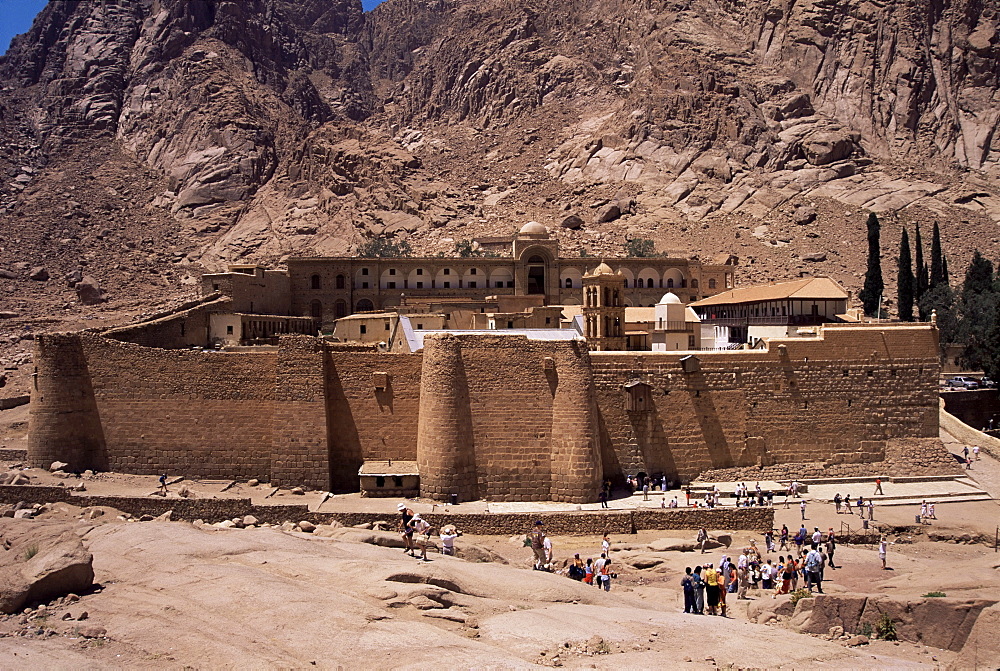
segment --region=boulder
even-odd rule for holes
[[[81,269],[77,269],[72,271],[71,271],[64,276],[64,278],[70,288],[74,287],[80,282],[84,279],[83,273]]]
[[[29,279],[37,281],[47,281],[49,278],[49,274],[46,268],[41,266],[38,266],[31,269],[29,273]]]
[[[259,480],[255,479],[251,479],[247,481],[247,486],[251,487],[255,487],[259,485]]]
[[[295,487],[290,490],[291,495],[304,495],[305,491],[300,487]]]
[[[857,632],[862,613],[867,602],[867,596],[847,594],[843,595],[817,595],[812,598],[800,599],[796,604],[794,613],[789,621],[788,626],[799,633],[818,634],[828,634],[832,627],[838,627],[847,632]]]
[[[830,131],[816,131],[802,139],[801,145],[807,161],[813,165],[824,165],[845,159],[851,156],[856,147],[854,139],[849,132],[842,131],[838,132]]]
[[[647,547],[654,552],[691,552],[695,550],[697,543],[693,540],[689,540],[670,538],[663,538],[650,543]],[[719,547],[721,544],[716,544],[712,547]],[[710,547],[708,543],[705,547]]]
[[[809,262],[821,262],[826,261],[828,255],[824,252],[814,252],[812,253],[808,253],[802,256],[802,260]]]
[[[50,466],[49,470],[52,472],[64,470],[68,465],[67,463],[59,461],[54,461]]]
[[[259,525],[259,520],[252,515],[245,515],[242,521],[245,526],[255,526]]]
[[[611,203],[600,209],[597,215],[596,222],[599,223],[605,223],[617,220],[622,214],[620,207],[617,203]]]
[[[105,301],[105,294],[97,280],[86,275],[75,287],[78,299],[83,305],[95,305]]]
[[[90,589],[94,579],[93,556],[85,550],[75,528],[70,524],[38,521],[30,522],[6,519],[0,519],[0,536],[10,542],[10,549],[0,555],[0,613],[13,613],[22,609],[26,604],[54,599],[70,593],[81,593]]]
[[[563,228],[574,230],[580,229],[584,224],[584,220],[576,215],[570,215],[563,220],[560,225]]]
[[[664,559],[655,555],[649,554],[643,554],[625,558],[624,563],[628,564],[637,569],[650,569],[663,563]]]
[[[979,668],[987,660],[1000,660],[1000,637],[996,636],[1000,629],[1000,604],[996,604],[981,611],[958,656],[953,663],[952,668],[959,669]]]
[[[804,206],[799,206],[793,213],[793,222],[798,225],[808,225],[817,219],[817,212],[814,207]]]
[[[867,645],[871,642],[868,637],[864,635],[856,635],[853,636],[845,642],[845,645],[852,647],[862,645]]]
[[[308,521],[304,520],[298,523],[298,528],[302,531],[308,533],[313,533],[316,529],[316,525]]]
[[[17,279],[17,274],[11,271],[4,269],[0,268],[0,279]]]

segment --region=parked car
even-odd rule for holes
[[[979,382],[981,388],[992,388],[996,387],[996,382],[985,375]]]
[[[967,389],[978,389],[980,385],[979,381],[975,378],[967,376],[956,376],[949,379],[948,382],[949,387]]]

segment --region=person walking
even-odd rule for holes
[[[928,513],[926,500],[923,500],[921,504],[919,514],[921,523],[924,523],[927,517],[927,513]]]
[[[872,498],[869,498],[867,503],[868,511],[868,519],[873,522],[874,507],[874,503]]]
[[[607,562],[606,554],[602,553],[601,557],[596,560],[593,565],[594,573],[594,584],[599,590],[602,586],[603,578],[602,578],[604,566]]]
[[[835,510],[837,514],[841,513],[842,498],[839,492],[834,495],[833,501],[835,506]]]
[[[398,531],[401,533],[404,544],[404,552],[414,557],[413,531],[410,523],[414,515],[413,511],[407,508],[404,503],[399,503],[397,509],[401,516],[398,526]]]
[[[546,535],[543,522],[539,520],[534,523],[534,528],[529,534],[530,545],[532,549],[534,557],[534,570],[545,570],[546,559],[545,552],[545,543]]]
[[[694,584],[691,567],[686,567],[684,576],[681,581],[681,585],[684,597],[684,613],[688,614],[692,614],[696,613],[695,607]]]
[[[880,476],[875,480],[875,490],[873,495],[883,495],[882,484]]]
[[[606,556],[610,556],[610,539],[606,533],[602,538],[602,547],[601,552]]]
[[[644,479],[642,488],[643,494],[643,501],[649,501],[649,495],[650,487],[648,479]]]
[[[779,551],[785,550],[785,551],[789,550],[788,542],[789,538],[789,531],[786,525],[783,524],[780,534],[780,542]]]
[[[705,554],[705,548],[707,541],[709,537],[706,529],[703,527],[698,531],[697,542],[701,550],[701,554]]]
[[[737,581],[738,585],[737,598],[739,600],[749,600],[746,595],[750,580],[750,571],[748,566],[744,566],[737,569]]]
[[[159,484],[160,492],[163,496],[167,496],[168,490],[166,481],[167,477],[166,474],[161,474],[158,480]]]
[[[774,537],[773,528],[765,533],[765,546],[767,552],[773,552],[775,548],[774,547]]]
[[[823,560],[822,555],[815,544],[807,555],[805,562],[805,570],[807,577],[807,587],[811,593],[814,584],[816,586],[818,593],[823,594],[821,572]]]
[[[427,556],[427,550],[430,540],[429,534],[431,526],[427,521],[423,520],[419,514],[414,514],[410,522],[410,525],[413,531],[413,540],[416,546],[420,551],[421,555],[418,559],[425,562],[430,561]]]
[[[600,573],[601,585],[605,591],[610,591],[611,579],[612,579],[611,570],[612,559],[608,558],[603,558],[604,562],[601,568]]]
[[[886,571],[887,567],[886,565],[887,549],[888,544],[887,538],[883,535],[880,539],[878,550],[879,558],[881,562],[881,569]]]
[[[864,501],[863,496],[858,496],[856,503],[860,519],[864,519]]]
[[[606,487],[602,486],[599,493],[600,506],[604,509],[608,509],[608,496]]]
[[[935,508],[935,504],[932,502],[928,504],[928,515],[930,519],[936,520]]]
[[[847,514],[852,514],[851,501],[850,495],[848,493],[844,499],[845,508]]]
[[[974,445],[972,450],[973,452],[974,458],[976,461],[980,460],[980,446],[978,445]]]
[[[592,558],[588,558],[584,567],[585,574],[583,580],[583,582],[589,585],[594,585],[594,564]]]
[[[773,589],[773,574],[774,568],[770,559],[768,559],[761,567],[761,583],[762,589],[766,591]]]
[[[800,501],[800,506],[801,518],[802,520],[806,520],[806,504],[805,500]]]
[[[826,543],[826,552],[828,556],[829,567],[833,570],[837,568],[834,563],[834,555],[836,548],[836,543],[832,527],[828,532],[828,537]]]

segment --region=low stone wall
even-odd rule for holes
[[[652,510],[543,513],[432,513],[421,515],[436,528],[452,523],[466,534],[485,535],[518,535],[530,529],[535,520],[543,520],[550,534],[571,535],[630,534],[640,530],[695,530],[703,526],[709,529],[765,531],[773,527],[773,508],[720,509],[686,508]],[[394,513],[340,512],[310,512],[306,505],[254,505],[250,499],[179,499],[175,498],[95,496],[74,493],[62,487],[0,485],[0,504],[62,502],[81,507],[106,506],[137,516],[146,515],[158,516],[170,510],[174,519],[189,520],[201,519],[210,523],[252,514],[261,522],[277,524],[282,522],[307,520],[317,524],[328,524],[335,521],[347,526],[384,521],[394,523],[397,517]]]
[[[966,424],[956,417],[945,410],[942,400],[940,412],[940,426],[958,441],[970,445],[978,445],[981,449],[995,458],[1000,459],[1000,440],[984,433]]]
[[[23,449],[9,448],[0,449],[0,461],[18,462],[23,462],[27,460],[27,450]]]
[[[30,395],[21,395],[17,396],[4,398],[0,398],[0,410],[6,410],[15,408],[30,403]]]

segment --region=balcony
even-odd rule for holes
[[[828,318],[821,315],[796,315],[774,316],[714,318],[710,316],[702,316],[702,323],[730,327],[765,326],[815,326],[834,321],[834,318]]]

